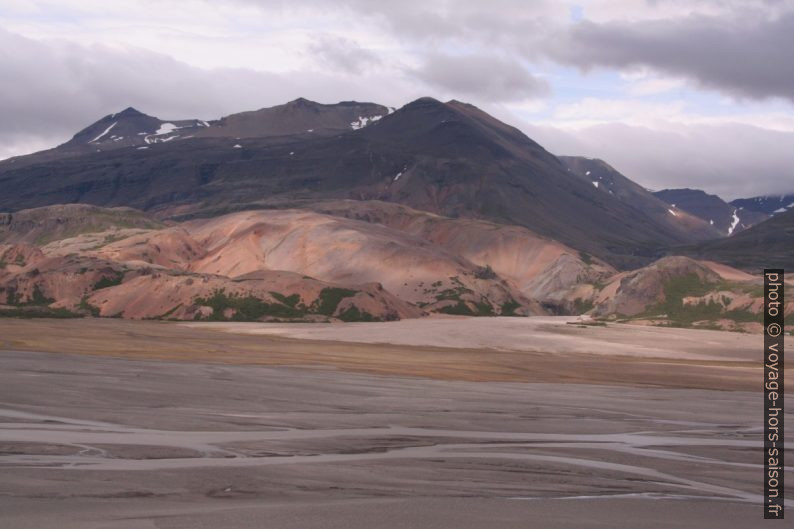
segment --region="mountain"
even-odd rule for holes
[[[25,210],[13,213],[0,213],[0,243],[25,243],[38,245],[87,233],[105,231],[117,228],[129,229],[133,228],[146,229],[161,228],[163,224],[147,217],[143,212],[124,207],[112,208],[101,208],[96,206],[81,204],[69,204]]]
[[[611,294],[600,296],[594,311],[594,315],[602,315],[619,314],[623,316],[636,316],[643,313],[650,307],[668,300],[665,291],[670,282],[690,277],[693,284],[699,284],[716,285],[720,280],[720,276],[706,266],[689,258],[676,256],[664,258],[649,265],[616,278],[614,288],[606,288]]]
[[[239,138],[282,136],[298,134],[325,135],[360,129],[394,110],[381,105],[350,101],[326,105],[300,98],[288,103],[255,111],[233,114],[210,122],[198,119],[178,120],[165,120],[145,114],[131,107],[104,117],[75,134],[69,141],[54,148],[30,155],[0,161],[0,170],[5,167],[12,168],[61,158],[132,147],[138,150],[147,150],[151,145],[200,137],[225,138]]]
[[[449,217],[472,218],[522,227],[623,268],[645,264],[662,255],[665,247],[690,243],[715,235],[705,223],[689,215],[666,211],[658,200],[623,177],[618,193],[597,187],[518,130],[465,103],[421,98],[363,127],[347,126],[334,135],[309,133],[261,137],[199,137],[224,128],[220,123],[196,126],[197,133],[183,136],[184,131],[177,129],[178,139],[54,159],[12,162],[0,165],[0,209],[12,210],[55,204],[81,202],[104,206],[130,206],[165,217],[227,212],[255,207],[290,207],[321,199],[381,200]],[[287,126],[287,118],[264,127],[260,133],[286,133],[308,127],[302,116],[329,111],[328,107],[298,100],[276,111],[253,113],[267,121],[291,108],[297,122]],[[340,127],[360,110],[354,104],[341,103],[332,110]],[[244,130],[250,117],[227,120],[227,130],[238,125]]]
[[[430,312],[477,315],[515,315],[542,314],[545,310],[522,293],[519,286],[487,265],[481,266],[465,258],[462,245],[440,245],[410,232],[378,224],[304,210],[247,211],[170,225],[129,226],[101,221],[121,214],[119,210],[72,204],[19,212],[13,216],[32,220],[17,227],[13,244],[0,244],[0,291],[9,311],[41,311],[61,309],[73,314],[81,311],[132,318],[235,319],[335,317],[348,320],[417,317]],[[44,242],[36,235],[65,209],[82,209],[86,220],[78,230],[66,230]],[[534,234],[518,232],[509,242],[516,247],[539,244]],[[427,214],[404,209],[401,214],[417,220]],[[127,218],[145,218],[142,213],[124,209]],[[333,308],[324,306],[324,296],[334,300]],[[534,272],[540,274],[546,267],[541,264]],[[491,225],[490,233],[504,229]],[[559,248],[565,253],[576,253],[571,249]],[[499,269],[505,265],[493,259]],[[439,219],[455,224],[454,219]],[[35,245],[20,241],[36,241]]]
[[[164,121],[158,118],[147,115],[131,107],[120,112],[109,115],[96,122],[75,134],[73,138],[58,148],[64,151],[73,150],[77,152],[100,151],[104,149],[135,146],[143,146],[160,142],[167,142],[190,134],[201,128],[205,128],[209,126],[206,122],[199,120],[186,120]]]
[[[600,192],[608,194],[632,208],[637,209],[653,219],[659,226],[666,226],[673,230],[687,230],[696,238],[703,240],[719,237],[720,233],[700,217],[692,214],[687,209],[682,210],[671,205],[651,192],[631,180],[602,160],[593,158],[570,156],[561,156],[560,159],[571,172]]]
[[[729,238],[706,242],[695,246],[679,249],[680,252],[725,263],[746,270],[760,271],[766,268],[782,268],[789,270],[794,269],[794,208],[784,212],[776,214],[767,220]]]
[[[147,149],[150,144],[163,143],[194,135],[197,130],[209,127],[209,123],[199,120],[177,120],[165,121],[143,113],[129,106],[120,112],[108,115],[79,131],[68,141],[54,148],[28,155],[11,158],[0,162],[0,170],[17,168],[40,163],[45,163],[59,159],[109,151],[113,150],[134,148],[142,150]]]
[[[576,313],[575,299],[581,296],[581,283],[596,283],[614,275],[615,269],[603,262],[584,256],[578,251],[519,226],[508,226],[475,219],[453,219],[412,209],[402,205],[373,201],[340,201],[324,201],[306,205],[312,211],[359,220],[393,229],[417,237],[464,259],[509,281],[524,295],[539,302],[550,311],[561,313]]]
[[[653,194],[673,207],[683,210],[708,222],[724,235],[731,235],[744,230],[766,219],[769,215],[759,211],[749,210],[739,205],[729,204],[717,196],[708,194],[701,190],[687,189],[668,189],[656,192]]]
[[[196,137],[219,137],[254,138],[300,134],[311,134],[320,135],[344,132],[361,128],[380,119],[394,110],[378,104],[346,101],[335,104],[322,104],[300,98],[286,104],[258,110],[233,114],[209,123],[209,127],[196,131]]]
[[[611,278],[596,295],[593,308],[589,314],[599,319],[614,320],[625,323],[761,333],[763,329],[763,279],[711,261],[699,261],[680,256],[669,256],[635,271],[618,274]],[[790,319],[794,311],[794,301],[785,303],[784,312],[787,316],[786,331],[791,330]]]
[[[157,319],[235,321],[365,321],[416,318],[435,313],[484,316],[588,313],[595,318],[648,324],[758,331],[761,307],[760,278],[720,264],[678,256],[664,258],[639,269],[620,272],[606,264],[522,227],[502,225],[476,219],[448,218],[396,204],[373,201],[342,200],[313,202],[302,209],[251,210],[180,222],[158,223],[141,211],[76,204],[52,206],[0,215],[0,316],[33,317],[62,317],[93,316]],[[794,301],[786,305],[786,314],[794,313]]]
[[[794,193],[788,195],[760,196],[751,198],[737,199],[731,202],[732,205],[750,211],[763,213],[767,215],[782,213],[791,208],[794,208]]]

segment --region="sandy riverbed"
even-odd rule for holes
[[[757,388],[755,337],[727,333],[634,327],[580,328],[549,319],[431,320],[427,327],[417,323],[329,326],[226,325],[218,327],[98,320],[0,322],[0,513],[0,528],[132,529],[257,528],[515,528],[586,529],[590,527],[753,527],[759,524],[761,392]]]

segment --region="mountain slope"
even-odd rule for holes
[[[180,120],[165,120],[145,114],[131,107],[104,117],[76,133],[73,138],[61,145],[41,152],[0,161],[0,169],[19,167],[61,158],[132,147],[141,150],[149,149],[150,145],[183,140],[198,137],[237,139],[255,137],[259,138],[300,134],[312,134],[318,136],[356,130],[376,121],[393,110],[381,105],[351,101],[326,105],[300,98],[285,104],[253,111],[234,114],[210,122],[196,119]]]
[[[106,206],[131,206],[164,216],[211,210],[218,212],[255,207],[287,207],[299,201],[335,198],[388,201],[447,216],[474,218],[521,226],[624,268],[643,264],[661,255],[663,247],[694,242],[703,237],[701,220],[692,218],[674,219],[671,213],[658,214],[661,202],[654,202],[656,210],[595,188],[593,184],[572,172],[561,161],[516,129],[469,105],[453,101],[445,104],[430,98],[419,99],[361,129],[325,136],[315,134],[239,139],[206,137],[149,144],[145,150],[130,147],[16,167],[0,167],[0,208],[18,209],[58,203],[83,202]]]
[[[668,203],[628,178],[600,159],[582,157],[562,156],[561,160],[570,171],[581,178],[583,182],[592,186],[600,192],[608,194],[632,208],[639,210],[651,218],[660,226],[666,226],[677,232],[684,231],[688,232],[697,239],[704,240],[718,237],[721,234],[701,218],[675,208]]]
[[[708,194],[701,190],[689,189],[667,189],[653,193],[654,195],[672,206],[692,214],[708,222],[724,235],[732,235],[750,227],[766,219],[768,215],[757,211],[747,210],[741,207],[727,203],[717,196]]]
[[[750,211],[763,213],[767,215],[782,213],[788,209],[794,208],[794,193],[787,195],[761,196],[749,198],[732,200],[731,204],[737,207]]]
[[[165,226],[154,223],[128,227],[95,221],[116,216],[145,219],[141,212],[68,204],[15,213],[14,217],[45,220],[18,224],[14,232],[16,244],[0,246],[0,300],[16,310],[41,310],[45,307],[87,310],[88,304],[102,315],[154,318],[166,313],[173,318],[239,318],[248,315],[218,314],[218,310],[257,308],[261,316],[302,317],[334,316],[337,312],[313,307],[329,288],[335,299],[345,291],[364,318],[418,317],[428,312],[477,315],[520,315],[545,313],[539,305],[520,292],[515,283],[424,238],[378,224],[301,210],[248,211]],[[56,222],[63,211],[82,211],[90,221],[52,232],[47,240],[40,240],[41,228],[49,218]],[[303,309],[294,302],[285,309],[283,299],[302,299]],[[341,318],[354,319],[355,311]],[[34,241],[37,247],[20,241]]]
[[[108,115],[79,131],[68,141],[54,148],[24,156],[20,156],[0,161],[0,170],[18,168],[65,158],[126,148],[147,149],[150,144],[167,142],[191,136],[198,130],[209,126],[206,122],[199,120],[179,120],[165,121],[143,113],[131,107],[129,107],[120,112]]]
[[[402,205],[373,201],[359,201],[348,200],[333,202],[325,201],[305,206],[315,211],[381,225],[418,237],[468,261],[511,282],[527,297],[537,300],[554,312],[574,313],[570,295],[581,283],[600,281],[614,274],[615,270],[604,263],[581,255],[578,251],[519,226],[507,226],[474,219],[453,219],[415,210]]]
[[[111,209],[82,204],[67,204],[69,205],[50,206],[11,213],[0,213],[0,243],[13,243],[44,244],[48,242],[76,236],[80,234],[130,228],[150,229],[163,227],[162,223],[149,218],[141,212],[130,208],[120,207]]]
[[[768,268],[783,268],[787,270],[794,270],[794,209],[773,216],[767,220],[731,237],[707,242],[679,250],[686,254],[709,259],[747,270],[758,271]]]
[[[208,128],[196,131],[196,137],[224,137],[243,138],[277,136],[300,134],[325,134],[356,130],[378,120],[394,110],[381,105],[349,101],[326,105],[300,98],[285,104],[253,111],[233,114],[211,122]]]

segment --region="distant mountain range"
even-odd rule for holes
[[[439,312],[480,315],[590,312],[601,317],[646,318],[690,325],[701,312],[673,311],[665,299],[706,305],[710,326],[730,315],[747,324],[757,306],[756,278],[724,265],[755,271],[766,266],[794,266],[793,197],[761,197],[729,203],[697,189],[671,189],[652,193],[599,159],[553,155],[523,133],[466,103],[420,98],[397,110],[372,103],[345,102],[327,105],[299,99],[286,104],[213,120],[162,120],[130,108],[104,117],[56,148],[0,162],[0,213],[0,312],[34,314],[43,306],[71,314],[178,319],[393,319]],[[723,289],[720,308],[713,303],[709,289]]]
[[[663,248],[717,237],[720,233],[701,219],[668,208],[653,195],[612,170],[616,189],[600,188],[520,132],[472,106],[454,101],[444,103],[425,97],[391,113],[385,106],[355,103],[324,105],[302,100],[248,114],[237,114],[208,124],[194,120],[164,122],[130,109],[107,117],[81,131],[69,142],[52,150],[0,163],[0,208],[9,210],[78,202],[107,206],[130,206],[163,216],[258,207],[283,207],[301,201],[335,198],[372,199],[401,203],[417,209],[454,217],[467,217],[523,226],[624,268],[646,263],[664,254]]]
[[[696,257],[709,259],[729,264],[743,269],[759,271],[765,268],[782,268],[790,271],[794,266],[794,209],[790,209],[773,216],[764,222],[758,224],[734,236],[701,243],[690,249],[682,250],[682,252]]]
[[[653,193],[659,198],[674,207],[679,208],[707,221],[724,235],[729,236],[740,232],[767,219],[771,215],[759,210],[747,209],[740,204],[728,203],[717,196],[708,194],[701,190],[691,189],[667,189]]]
[[[54,148],[26,156],[0,161],[0,170],[7,164],[12,164],[16,167],[69,157],[133,147],[140,151],[147,150],[152,145],[195,138],[261,138],[277,136],[302,135],[316,137],[358,129],[383,117],[395,109],[371,103],[343,102],[331,105],[324,105],[300,98],[283,105],[230,115],[217,120],[207,121],[197,119],[165,120],[145,114],[131,107],[104,117],[78,132],[67,142]]]
[[[749,211],[759,212],[768,215],[772,215],[782,213],[790,209],[794,208],[794,194],[788,194],[790,195],[761,196],[750,198],[733,200],[731,204]]]

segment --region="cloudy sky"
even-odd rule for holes
[[[398,107],[422,95],[467,101],[516,126],[556,154],[578,154],[601,158],[646,187],[699,187],[727,198],[794,192],[794,0],[411,0],[127,0],[118,3],[105,0],[2,0],[0,12],[0,158],[36,151],[66,141],[74,132],[102,116],[130,106],[162,118],[215,118],[234,112],[270,106],[303,97],[326,103],[348,100],[372,101]]]

